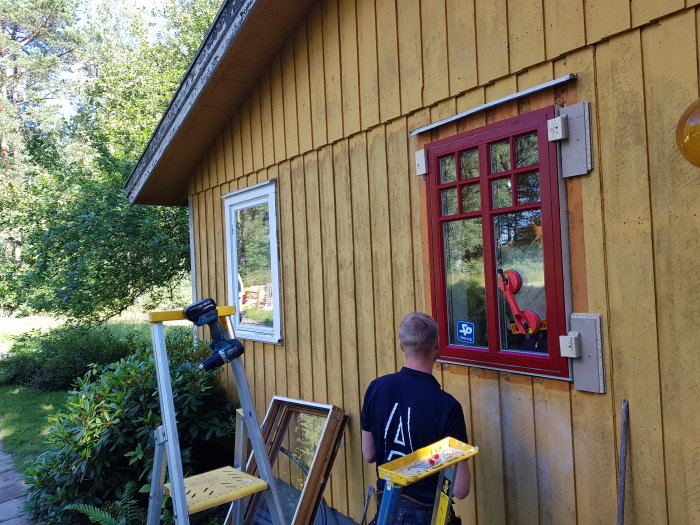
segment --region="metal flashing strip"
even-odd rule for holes
[[[549,88],[573,80],[577,78],[577,74],[573,73],[568,75],[558,78],[506,96],[476,107],[448,118],[436,122],[416,129],[410,132],[408,136],[413,136],[465,117],[491,108],[499,105]]]

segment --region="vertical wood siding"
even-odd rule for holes
[[[311,10],[200,162],[188,186],[193,198],[198,292],[226,304],[226,258],[222,195],[273,178],[277,178],[284,345],[246,342],[245,366],[260,416],[274,394],[338,404],[352,417],[325,497],[330,504],[358,520],[367,486],[375,480],[374,468],[361,462],[359,413],[365,388],[378,375],[395,371],[403,362],[396,338],[397,325],[408,310],[430,310],[426,243],[425,182],[414,175],[414,151],[427,142],[555,103],[592,102],[595,169],[588,175],[568,181],[574,311],[603,313],[608,394],[596,395],[576,391],[566,382],[453,365],[437,368],[435,377],[463,404],[470,438],[482,451],[471,464],[474,478],[471,496],[456,505],[466,524],[613,523],[620,401],[630,399],[631,427],[626,517],[635,524],[700,523],[700,364],[694,339],[700,281],[691,277],[700,237],[700,187],[697,170],[682,159],[674,146],[673,127],[682,110],[698,96],[698,11],[679,0],[610,1],[428,0],[324,0]],[[578,73],[577,82],[514,102],[414,138],[407,136],[412,129],[568,73]]]

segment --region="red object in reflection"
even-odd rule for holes
[[[498,286],[500,290],[504,293],[519,331],[527,337],[538,333],[540,326],[540,321],[539,317],[535,312],[528,310],[521,310],[515,298],[515,294],[519,291],[522,285],[522,279],[518,272],[514,270],[504,270],[499,269]]]

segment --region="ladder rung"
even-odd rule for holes
[[[260,479],[226,465],[226,467],[193,476],[184,479],[188,513],[192,514],[242,498],[267,489],[267,483]],[[165,483],[166,492],[170,496],[170,485]]]

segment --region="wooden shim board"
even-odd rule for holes
[[[311,100],[312,132],[313,147],[318,148],[327,143],[325,80],[323,35],[322,16],[322,8],[321,3],[317,3],[308,14],[308,40],[310,96]]]
[[[532,378],[514,374],[500,373],[501,426],[505,482],[505,497],[508,522],[526,525],[539,523],[537,455],[535,437]]]
[[[340,47],[339,20],[339,11],[338,0],[329,0],[323,3],[323,37],[326,107],[326,113],[328,142],[332,143],[343,137],[343,108],[342,93]]]
[[[296,78],[296,72],[294,50],[293,42],[290,42],[283,51],[282,58],[282,77],[284,117],[285,142],[287,158],[291,158],[297,155],[299,151],[298,124],[297,111]]]
[[[388,186],[390,209],[390,226],[393,291],[393,308],[394,312],[393,333],[398,335],[398,326],[405,315],[415,309],[415,301],[413,257],[413,241],[411,224],[410,193],[411,179],[412,175],[408,165],[407,128],[405,119],[397,119],[386,126]],[[396,367],[401,368],[403,361],[403,354],[397,341],[394,346],[396,354]]]
[[[357,0],[357,48],[359,72],[359,84],[361,129],[368,129],[379,122],[379,96],[377,62],[377,42],[376,33],[375,0]]]
[[[585,44],[584,5],[583,0],[543,0],[546,53],[546,58],[551,59],[571,50],[581,47]]]
[[[389,197],[388,192],[386,146],[384,126],[378,126],[367,133],[369,193],[370,211],[372,266],[372,277],[374,300],[375,333],[377,376],[396,372],[395,345],[393,314],[392,266],[391,261],[392,243],[390,231]]]
[[[263,166],[266,167],[275,163],[275,143],[273,125],[273,113],[271,87],[270,67],[264,73],[260,80],[260,110],[262,133],[262,144],[259,146],[262,151],[263,157]]]
[[[537,452],[539,507],[539,523],[543,525],[553,525],[567,523],[576,523],[576,497],[570,399],[569,393],[570,383],[553,379],[533,378],[535,433]]]
[[[632,26],[635,27],[640,26],[670,13],[681,10],[685,7],[685,0],[652,0],[654,1],[636,2],[630,2]]]
[[[506,525],[506,508],[503,454],[503,445],[501,429],[502,423],[501,416],[499,378],[498,372],[475,368],[470,368],[470,386],[472,434],[469,439],[480,449],[479,458],[474,460],[473,471],[473,495],[476,500],[476,512],[480,523],[492,525]]]
[[[510,72],[517,72],[531,65],[540,63],[544,60],[545,54],[544,28],[542,0],[509,0],[508,5],[508,33],[510,68]]]
[[[621,32],[630,27],[630,2],[627,0],[586,0],[584,5],[586,36],[586,40],[588,44],[594,43],[608,36]]]
[[[311,399],[316,402],[327,403],[327,392],[326,369],[329,364],[326,360],[325,350],[326,342],[324,315],[325,310],[324,295],[323,251],[321,236],[321,222],[328,219],[321,216],[320,209],[319,181],[317,153],[315,151],[304,155],[304,168],[306,192],[306,223],[307,239],[308,283],[309,288],[306,294],[309,303],[308,310],[303,311],[311,318],[309,343],[311,350],[311,365],[313,377],[313,393]]]
[[[483,84],[508,74],[509,70],[508,44],[504,37],[507,33],[506,0],[475,0],[475,9],[477,48],[478,82]]]
[[[323,276],[324,316],[326,340],[325,349],[325,361],[327,381],[327,398],[329,403],[338,406],[344,406],[343,395],[343,368],[341,364],[343,359],[339,337],[340,331],[338,277],[338,266],[337,257],[338,247],[336,231],[335,193],[332,146],[327,146],[319,151],[318,160]],[[347,495],[347,487],[348,481],[345,460],[345,447],[339,453],[335,461],[330,492],[333,497],[333,507],[345,514],[348,512]]]
[[[309,151],[312,147],[312,130],[311,109],[308,52],[307,23],[302,21],[298,29],[294,39],[295,51],[295,71],[298,133],[299,147],[299,153],[303,153]]]
[[[625,515],[635,522],[660,524],[666,522],[666,497],[658,488],[664,484],[663,450],[656,317],[653,299],[655,295],[650,201],[646,143],[641,47],[639,31],[633,31],[610,40],[608,44],[599,46],[596,60],[599,101],[601,171],[603,175],[603,190],[609,308],[610,336],[607,340],[612,353],[612,376],[614,380],[614,410],[619,411],[622,399],[630,399],[630,451]],[[630,261],[634,261],[635,286],[629,286]]]
[[[299,379],[299,362],[296,309],[296,286],[294,228],[293,205],[293,191],[289,161],[285,161],[279,165],[279,220],[281,247],[280,253],[282,273],[281,280],[282,286],[284,341],[284,366],[278,364],[279,368],[287,369],[285,378],[287,386],[286,392],[289,397],[300,398]]]
[[[286,159],[285,115],[282,64],[284,53],[282,50],[273,60],[270,67],[271,83],[271,111],[273,132],[274,152],[274,162],[279,163]]]
[[[360,102],[359,69],[356,8],[356,0],[339,0],[339,4],[341,69],[343,129],[346,137],[360,130],[361,126],[360,119]]]
[[[261,113],[261,86],[260,82],[252,91],[250,95],[250,113],[251,135],[251,139],[253,159],[252,169],[257,171],[264,167],[264,163],[263,150],[265,146],[263,143],[263,135]]]
[[[359,521],[364,501],[364,488],[369,481],[364,479],[361,447],[360,418],[360,405],[363,391],[360,391],[356,316],[358,308],[355,287],[353,220],[353,202],[349,156],[349,145],[347,140],[343,140],[333,145],[334,175],[336,201],[338,282],[339,302],[339,343],[343,381],[343,406],[350,419],[347,433],[346,450],[346,465],[348,479],[357,482],[366,481],[359,486],[354,483],[348,485],[348,499],[349,515]]]
[[[445,0],[421,0],[423,79],[423,105],[428,106],[449,96],[448,44],[447,37],[447,25],[445,7]]]
[[[398,57],[397,8],[394,2],[379,1],[376,5],[377,28],[378,76],[378,87],[380,118],[380,122],[386,122],[400,115],[401,109],[400,90],[400,77]]]
[[[696,323],[700,288],[695,280],[687,278],[687,261],[694,259],[700,234],[700,193],[698,189],[698,169],[684,160],[676,146],[673,133],[660,131],[674,129],[679,116],[698,95],[696,13],[691,11],[666,19],[643,30],[642,39],[646,116],[647,120],[651,203],[653,231],[656,295],[656,314],[658,322],[665,468],[669,523],[700,523],[700,413],[697,406],[700,395],[700,360],[691,334]]]
[[[397,13],[398,37],[398,53],[400,77],[400,97],[402,114],[406,115],[411,111],[422,107],[422,96],[423,76],[421,40],[415,37],[421,32],[420,0],[402,0]]]
[[[430,247],[428,233],[428,221],[426,191],[426,179],[416,175],[415,166],[415,151],[421,149],[428,142],[427,133],[418,136],[409,138],[408,157],[411,197],[411,226],[412,230],[414,277],[415,303],[414,307],[416,311],[432,312],[430,293]],[[408,124],[407,129],[415,129],[430,121],[430,112],[427,108],[408,116]]]
[[[473,426],[471,420],[471,406],[472,402],[471,397],[469,367],[458,365],[450,365],[442,364],[443,380],[443,388],[460,402],[463,410],[470,444],[474,444],[473,433]],[[477,524],[475,489],[476,483],[474,473],[476,458],[472,460],[468,461],[468,467],[472,474],[472,483],[470,493],[468,497],[462,500],[456,500],[454,505],[456,513],[461,517],[463,525]]]
[[[248,98],[241,106],[239,111],[241,119],[241,139],[242,149],[243,171],[242,176],[247,176],[251,174],[254,169],[252,135],[250,111],[250,98]]]
[[[477,60],[475,14],[473,2],[466,2],[462,0],[446,0],[447,26],[447,41],[449,76],[449,92],[452,97],[473,87],[477,84]]]
[[[313,399],[313,372],[308,364],[312,364],[310,315],[309,306],[309,280],[307,226],[307,211],[304,166],[302,157],[296,157],[291,164],[291,182],[293,194],[294,244],[296,291],[297,342],[301,366],[299,367],[300,387],[300,398],[305,399]]]

